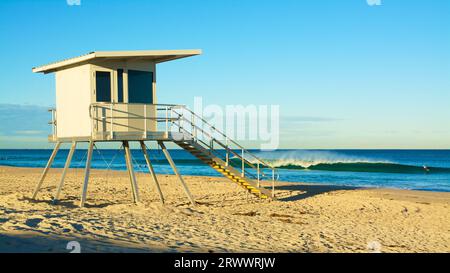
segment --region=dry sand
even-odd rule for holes
[[[72,170],[68,173],[61,200],[56,206],[51,201],[61,174],[61,169],[51,170],[36,201],[29,198],[42,169],[0,167],[0,252],[68,252],[65,245],[73,239],[81,243],[81,252],[140,252],[144,251],[159,252],[335,252],[371,252],[374,248],[383,252],[450,252],[450,193],[444,193],[378,189],[361,189],[292,183],[277,183],[278,201],[258,200],[224,178],[206,177],[184,177],[193,195],[200,204],[194,207],[190,205],[179,183],[174,176],[160,175],[159,179],[168,204],[161,205],[149,174],[137,174],[142,203],[136,205],[132,204],[130,185],[126,172],[92,170],[86,208],[77,208],[83,176],[83,169]]]

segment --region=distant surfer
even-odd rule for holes
[[[430,169],[426,166],[424,164],[423,168],[426,174],[428,174],[430,171]]]

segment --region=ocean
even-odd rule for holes
[[[277,167],[276,178],[280,181],[303,182],[344,186],[396,188],[403,189],[450,192],[450,150],[278,150],[270,152],[263,152],[256,150],[249,150]],[[36,150],[6,149],[0,151],[0,165],[9,166],[44,168],[52,150]],[[183,150],[172,149],[170,152],[182,175],[222,176],[214,170]],[[101,169],[126,170],[123,150],[115,150],[100,149],[93,152],[92,168]],[[157,173],[162,174],[173,174],[171,169],[160,150],[149,150],[151,160]],[[137,172],[148,172],[141,150],[132,150],[134,167]],[[86,150],[76,150],[72,161],[71,168],[84,168],[86,156]],[[64,165],[68,150],[60,150],[52,166],[61,169]]]

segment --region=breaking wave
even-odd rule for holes
[[[390,162],[386,160],[378,160],[354,157],[343,155],[338,152],[320,151],[277,151],[273,152],[262,152],[258,155],[265,159],[268,163],[274,167],[282,169],[303,170],[339,171],[348,172],[363,172],[386,173],[432,174],[433,173],[450,173],[450,168],[434,167],[403,164],[394,162]]]

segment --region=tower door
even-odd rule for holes
[[[111,97],[112,91],[111,76],[111,72],[101,71],[96,71],[95,74],[95,89],[94,91],[96,99],[96,102],[112,102]]]
[[[93,121],[95,129],[98,133],[109,133],[112,128],[112,123],[110,118],[107,118],[112,116],[110,104],[112,101],[113,96],[112,95],[112,72],[108,71],[100,71],[98,70],[94,72],[94,78],[93,93],[96,103],[106,103],[104,104],[97,104],[94,108],[95,112]]]

